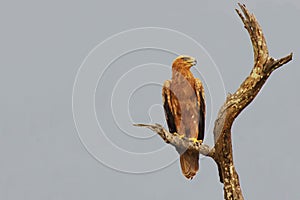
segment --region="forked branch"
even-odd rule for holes
[[[239,87],[234,94],[228,95],[223,105],[220,109],[214,127],[214,138],[215,144],[213,148],[211,149],[205,144],[194,143],[185,138],[181,138],[178,134],[172,134],[167,131],[159,124],[149,125],[138,124],[137,126],[144,126],[156,132],[163,138],[166,143],[170,143],[177,148],[182,147],[186,149],[192,149],[202,154],[213,158],[217,164],[220,176],[220,180],[224,185],[224,199],[229,200],[244,200],[239,182],[239,178],[234,166],[233,158],[231,134],[231,128],[235,119],[242,111],[246,106],[250,104],[257,95],[266,81],[273,71],[292,60],[292,53],[284,57],[277,60],[269,56],[267,45],[261,28],[254,15],[248,11],[245,5],[239,4],[240,10],[236,9],[237,12],[250,36],[253,48],[254,56],[254,65],[250,74]]]

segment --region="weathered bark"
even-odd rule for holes
[[[239,4],[242,11],[242,13],[236,9],[238,14],[242,20],[250,36],[252,43],[254,55],[254,66],[250,74],[241,85],[234,94],[228,96],[225,102],[219,112],[217,120],[215,122],[214,132],[215,144],[215,154],[214,159],[219,167],[221,177],[220,178],[224,184],[224,198],[227,200],[231,199],[238,200],[242,200],[243,198],[238,176],[234,166],[233,159],[231,136],[231,128],[235,119],[246,106],[250,104],[259,92],[266,81],[274,70],[280,67],[292,59],[292,54],[278,60],[275,59],[269,56],[267,45],[261,28],[254,15],[249,12],[244,5]]]
[[[231,130],[234,120],[246,106],[250,104],[259,92],[273,71],[292,60],[292,53],[287,56],[277,60],[269,56],[267,45],[261,28],[254,15],[249,12],[244,5],[239,4],[241,11],[237,9],[236,10],[249,34],[251,39],[254,55],[254,65],[250,74],[240,86],[234,94],[229,94],[219,111],[218,116],[215,122],[214,133],[215,146],[211,149],[205,144],[194,143],[186,138],[183,138],[176,134],[172,134],[165,130],[162,126],[157,124],[153,125],[147,125],[139,124],[136,126],[144,126],[158,133],[166,142],[171,144],[177,148],[181,147],[187,149],[192,149],[202,154],[213,158],[216,163],[217,164],[220,176],[220,180],[224,185],[224,200],[244,200],[239,181],[239,177],[234,167],[232,145]]]

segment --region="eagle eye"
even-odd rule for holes
[[[183,57],[182,60],[184,61],[188,61],[190,59],[187,57]]]

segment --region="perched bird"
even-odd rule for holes
[[[204,89],[200,80],[194,77],[190,69],[192,66],[196,65],[196,60],[189,56],[179,56],[174,61],[172,65],[172,79],[165,81],[162,91],[163,103],[167,123],[170,134],[175,132],[194,141],[202,142],[204,137],[205,121],[205,104]],[[192,179],[196,174],[199,168],[199,153],[188,150],[176,149],[180,154],[180,162],[183,175],[188,179]]]

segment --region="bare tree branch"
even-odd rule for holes
[[[217,120],[215,122],[214,132],[215,144],[215,154],[214,159],[218,166],[220,174],[220,179],[224,184],[224,199],[229,200],[240,200],[244,199],[242,193],[239,181],[239,178],[234,166],[233,159],[231,135],[231,128],[235,119],[242,111],[246,106],[250,104],[259,92],[271,73],[276,69],[290,61],[292,58],[292,53],[284,58],[277,60],[269,56],[267,45],[261,28],[254,15],[249,13],[249,12],[244,5],[239,4],[242,11],[236,10],[249,34],[251,39],[254,53],[254,66],[250,74],[241,85],[234,94],[228,96],[225,102],[219,112]]]
[[[240,10],[236,9],[237,12],[250,36],[253,48],[254,56],[254,65],[250,74],[239,87],[234,94],[228,95],[223,105],[220,109],[215,124],[213,133],[214,135],[215,146],[211,149],[207,145],[193,142],[188,139],[175,134],[170,133],[164,129],[161,125],[157,124],[153,125],[137,124],[136,126],[146,127],[158,133],[166,143],[170,143],[177,148],[192,149],[202,154],[213,158],[216,163],[217,164],[220,176],[220,180],[224,185],[224,200],[244,200],[239,181],[239,177],[235,169],[233,160],[231,128],[235,119],[243,110],[246,106],[250,104],[257,95],[273,71],[292,60],[292,53],[287,56],[277,60],[269,56],[267,45],[261,28],[254,15],[248,11],[245,5],[239,4]]]
[[[163,140],[167,143],[169,143],[178,149],[189,150],[187,149],[192,150],[198,152],[203,155],[211,157],[213,157],[214,153],[214,149],[209,149],[211,148],[207,145],[203,144],[188,139],[190,138],[183,137],[176,133],[171,133],[165,129],[164,128],[164,127],[159,124],[149,125],[151,124],[134,124],[134,126],[142,127],[146,127],[160,135]]]

